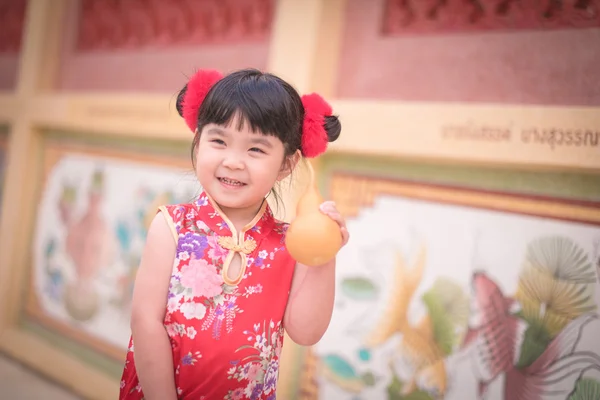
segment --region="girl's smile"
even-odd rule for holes
[[[201,185],[221,208],[231,219],[234,224],[243,226],[253,218],[276,181],[288,175],[282,172],[285,158],[284,144],[277,137],[253,131],[249,123],[240,119],[240,115],[236,114],[230,122],[224,125],[208,124],[202,129],[196,152],[196,172]]]
[[[230,178],[224,177],[220,177],[222,178],[217,178],[221,183],[226,188],[234,190],[239,189],[247,185],[246,184],[246,183]]]

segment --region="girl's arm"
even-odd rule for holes
[[[289,336],[295,343],[305,346],[311,346],[317,343],[325,333],[330,322],[333,310],[335,293],[335,274],[336,260],[334,259],[321,266],[311,267],[298,263],[294,272],[290,294],[284,317],[284,326]],[[321,210],[340,225],[340,231],[342,235],[342,246],[347,243],[349,236],[344,219],[335,207],[334,202],[326,202],[321,206]]]
[[[174,370],[172,358],[172,348],[166,331],[163,324],[166,308],[169,284],[176,251],[175,241],[162,213],[157,213],[150,226],[135,283],[132,302],[131,328],[134,345],[134,358],[139,380],[146,400],[178,400],[174,381]]]

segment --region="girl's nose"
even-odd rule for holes
[[[231,154],[227,156],[226,156],[224,160],[223,161],[223,166],[229,169],[236,170],[241,170],[245,169],[245,165],[244,162],[241,157]]]

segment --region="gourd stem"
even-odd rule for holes
[[[308,168],[309,174],[309,185],[314,185],[315,181],[315,174],[314,169],[310,161],[307,160],[306,163]]]

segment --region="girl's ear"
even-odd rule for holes
[[[285,158],[278,176],[276,181],[280,181],[288,177],[296,167],[301,157],[300,149],[293,154]]]

